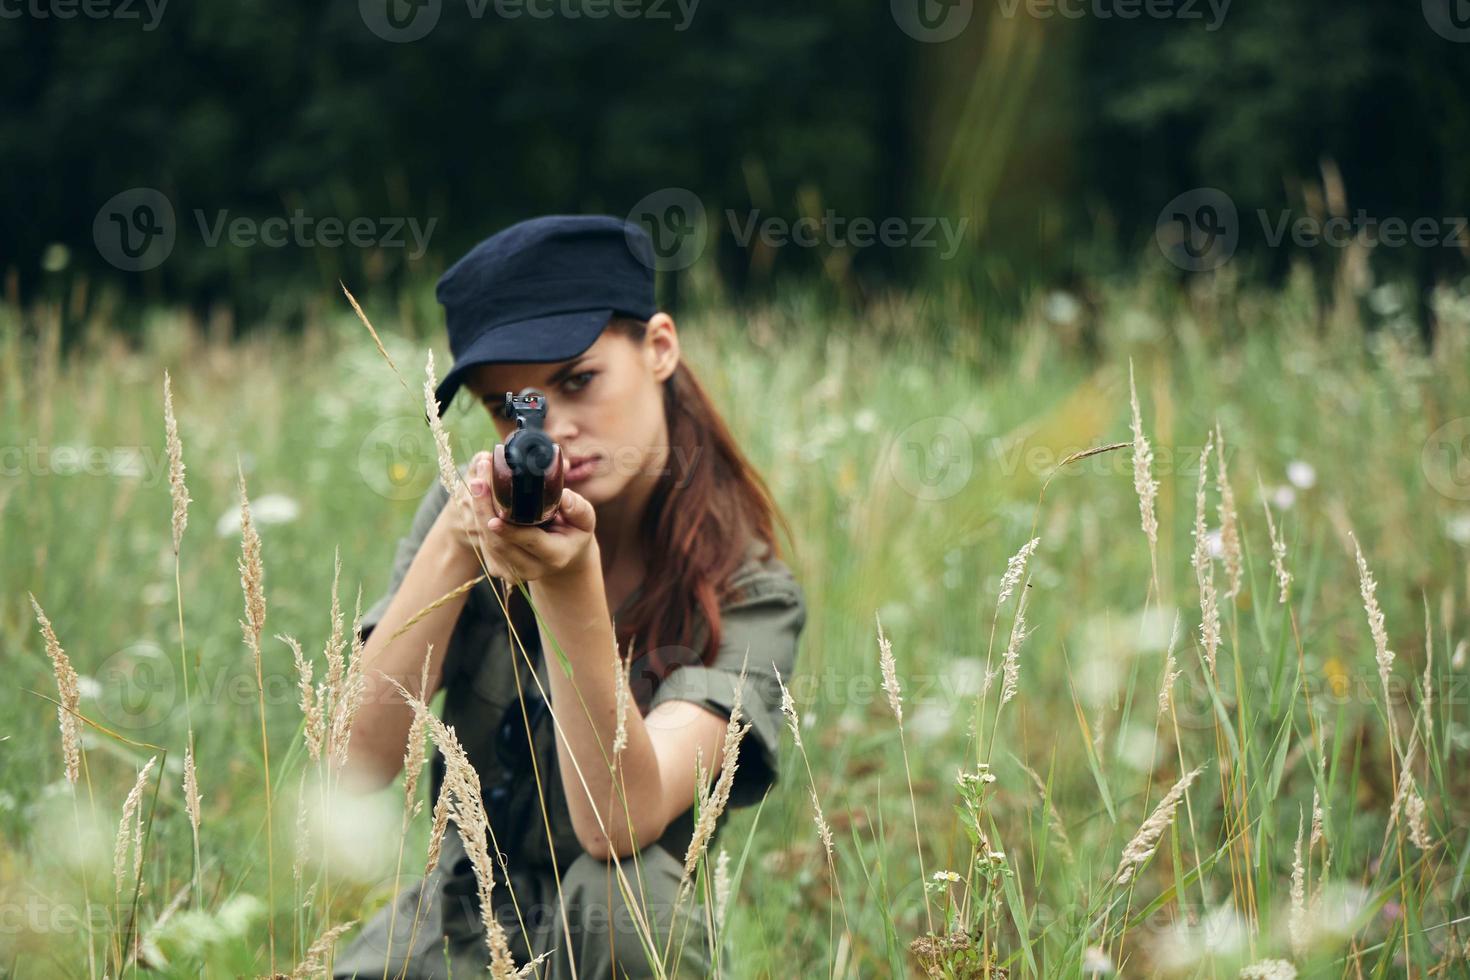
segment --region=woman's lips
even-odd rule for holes
[[[568,460],[568,466],[565,476],[565,483],[571,483],[580,482],[593,475],[596,471],[599,457],[595,456],[588,456]]]

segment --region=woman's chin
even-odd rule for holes
[[[583,497],[596,508],[608,503],[614,502],[625,497],[629,489],[630,481],[618,479],[616,474],[598,473],[577,481],[569,481],[565,485]]]
[[[599,474],[593,474],[583,479],[565,482],[565,486],[573,490],[586,499],[595,507],[616,495],[610,494],[603,486],[604,480]]]

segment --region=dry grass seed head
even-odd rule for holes
[[[349,741],[355,716],[360,707],[366,687],[363,658],[364,644],[361,633],[361,590],[359,586],[352,629],[351,654],[339,683],[331,694],[332,713],[328,734],[329,754],[333,764],[341,770],[347,763]]]
[[[1133,464],[1134,486],[1139,502],[1141,526],[1152,550],[1157,544],[1156,496],[1159,485],[1151,476],[1153,454],[1150,444],[1143,431],[1140,408],[1134,379],[1133,366],[1130,358],[1129,370],[1130,392],[1131,426],[1133,438]]]
[[[182,457],[182,447],[173,406],[171,380],[167,371],[164,371],[164,404],[167,454],[169,462],[169,482],[172,505],[172,522],[173,548],[175,555],[179,554],[182,537],[187,525],[187,508],[191,501],[185,482],[185,467]]]
[[[427,757],[425,741],[425,722],[423,716],[415,712],[409,729],[404,762],[405,777],[404,786],[406,817],[411,818],[419,811],[421,804],[416,799],[418,783]],[[427,689],[429,668],[433,647],[428,643],[421,668],[417,698],[427,703]]]
[[[131,789],[125,799],[114,848],[114,876],[115,892],[120,894],[126,877],[130,844],[134,852],[133,864],[134,880],[141,874],[143,825],[140,805],[143,791],[157,759],[154,755],[139,772]]]
[[[1000,705],[1003,706],[1017,695],[1018,689],[1019,667],[1019,648],[1027,634],[1025,617],[1026,605],[1026,591],[1024,588],[1018,605],[1007,648],[1004,654],[1002,663],[1003,673],[1003,681]]]
[[[1294,955],[1299,957],[1305,954],[1307,943],[1307,914],[1305,902],[1305,866],[1303,860],[1303,843],[1305,828],[1304,815],[1299,812],[1299,829],[1295,844],[1290,889],[1290,897],[1291,905],[1288,920],[1288,931]]]
[[[430,737],[444,758],[445,774],[435,812],[435,837],[430,849],[436,858],[443,831],[439,827],[441,803],[444,807],[444,820],[454,820],[475,875],[482,921],[485,926],[490,975],[498,980],[525,976],[550,953],[544,953],[521,968],[516,969],[505,930],[493,913],[492,895],[495,884],[494,868],[489,853],[490,826],[483,804],[479,777],[453,730],[430,712],[424,702],[414,697],[393,679],[388,678],[417,716],[422,718]]]
[[[1137,870],[1154,852],[1163,834],[1171,824],[1178,806],[1189,787],[1206,766],[1201,765],[1179,779],[1156,807],[1124,849],[1115,877],[1118,885],[1127,885],[1132,879]]]
[[[1205,650],[1205,659],[1209,669],[1214,670],[1220,638],[1220,619],[1212,560],[1208,549],[1205,517],[1208,465],[1213,446],[1213,433],[1210,433],[1201,454],[1197,490],[1194,529],[1194,546],[1191,562],[1195,570],[1201,605],[1201,640]]]
[[[748,723],[742,724],[742,696],[747,670],[743,662],[725,732],[720,772],[714,788],[706,797],[701,793],[700,811],[686,854],[684,869],[684,882],[688,881],[714,833],[717,823],[727,804],[738,765],[739,747],[752,725]],[[699,785],[703,787],[707,779],[700,770],[702,766],[702,756],[697,761],[697,771],[700,775]]]
[[[192,745],[186,748],[184,764],[183,783],[183,791],[185,806],[194,834],[197,838],[201,822],[201,799],[198,786],[196,765]]]
[[[1021,548],[1008,562],[1006,571],[1003,575],[1000,586],[997,602],[997,606],[1003,605],[1012,594],[1024,575],[1028,561],[1039,545],[1039,538],[1034,538],[1024,544]]]
[[[901,727],[903,721],[901,692],[896,673],[896,667],[890,642],[883,632],[881,621],[875,612],[880,653],[880,667],[882,675],[882,687],[886,694],[890,708]]]
[[[304,718],[303,733],[310,757],[314,762],[320,759],[322,745],[325,735],[325,723],[322,700],[313,686],[313,668],[295,637],[277,633],[277,638],[286,643],[292,650],[297,676],[299,697],[298,702]]]
[[[1228,467],[1226,457],[1226,447],[1222,432],[1217,422],[1216,430],[1217,442],[1216,462],[1218,491],[1220,495],[1217,510],[1221,523],[1221,547],[1229,585],[1226,595],[1231,601],[1238,597],[1243,584],[1242,551],[1234,494],[1228,476]]]
[[[309,947],[303,959],[290,974],[291,980],[313,980],[324,973],[326,969],[325,959],[328,952],[342,935],[355,925],[356,920],[352,920],[333,927],[322,933]]]
[[[243,471],[237,462],[237,468],[241,515],[242,553],[238,563],[244,597],[245,619],[241,621],[242,631],[258,674],[260,666],[260,639],[264,628],[266,609],[263,587],[264,570],[261,555],[261,540],[252,518]]]
[[[435,372],[433,352],[430,348],[426,363],[426,379],[424,385],[425,409],[435,446],[441,484],[451,496],[455,495],[459,480],[450,445],[449,437],[440,418],[437,399],[435,393],[438,383]]]
[[[798,750],[803,750],[799,721],[792,696],[785,684],[779,669],[773,661],[772,666],[781,694],[780,709],[793,736],[794,744]]]
[[[74,787],[79,778],[80,764],[80,722],[78,716],[80,694],[79,679],[57,637],[51,623],[33,595],[28,593],[45,645],[47,656],[52,666],[57,685],[59,704],[57,710],[63,753],[66,778]]]

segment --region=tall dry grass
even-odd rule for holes
[[[1467,509],[1433,440],[1470,399],[1470,300],[1446,299],[1445,329],[1432,352],[1381,324],[1370,342],[1318,331],[1309,291],[1158,298],[1150,289],[1103,296],[1104,362],[1090,362],[1044,337],[980,371],[905,351],[880,358],[859,333],[793,333],[795,312],[759,310],[739,324],[755,335],[791,338],[777,361],[744,344],[729,313],[708,313],[726,371],[709,374],[721,404],[746,406],[782,396],[797,421],[784,429],[735,413],[738,427],[804,534],[793,561],[812,613],[796,677],[781,679],[782,785],[760,808],[724,813],[746,719],[730,719],[722,772],[698,802],[701,827],[727,820],[726,855],[685,854],[688,895],[737,954],[721,975],[1144,976],[1451,976],[1464,960],[1464,703]],[[426,808],[420,776],[427,741],[455,755],[419,687],[404,784],[386,814],[343,798],[336,774],[362,669],[325,556],[339,542],[345,568],[384,568],[392,540],[351,532],[411,506],[340,474],[363,471],[360,434],[399,411],[422,423],[417,391],[386,385],[381,363],[420,356],[423,347],[377,331],[365,358],[355,333],[217,347],[166,323],[144,352],[104,359],[126,380],[106,404],[95,394],[101,356],[71,362],[8,331],[4,364],[36,363],[33,377],[5,376],[6,414],[51,440],[159,446],[159,481],[118,479],[103,507],[76,507],[82,489],[53,473],[0,496],[6,541],[26,541],[5,583],[35,592],[40,642],[0,620],[17,649],[34,650],[31,687],[9,696],[15,718],[59,720],[8,731],[0,815],[15,861],[0,867],[0,898],[11,911],[73,904],[85,922],[10,933],[3,965],[60,962],[89,976],[320,973],[347,931],[396,893],[406,854],[434,863],[449,820],[484,848],[475,870],[485,897],[509,884],[475,808],[474,770],[458,769],[459,789]],[[162,659],[182,693],[160,719],[125,710],[140,666]],[[302,345],[318,345],[362,391],[314,394],[296,373]],[[323,831],[322,816],[372,829],[381,862],[366,872]],[[428,480],[442,477],[441,454],[476,438],[475,419],[449,416],[421,454]],[[326,518],[264,523],[263,492],[284,487]],[[943,445],[932,433],[968,436],[970,474],[954,488],[942,481]],[[274,868],[291,787],[298,831],[290,880]],[[896,303],[882,329],[903,332],[939,312]],[[238,514],[237,531],[204,535],[187,511]],[[138,596],[95,588],[121,566],[139,571]],[[178,637],[178,657],[130,650],[134,636]],[[280,647],[263,646],[268,558],[272,624],[291,624]],[[679,939],[659,949],[643,920],[656,972],[671,972]],[[485,952],[503,976],[535,968],[512,963],[497,939]],[[241,598],[246,659],[226,629]],[[275,412],[306,420],[273,438]],[[249,400],[227,412],[212,403],[222,391]]]

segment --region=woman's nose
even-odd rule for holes
[[[554,407],[548,407],[544,425],[545,430],[552,440],[558,444],[567,443],[577,435],[577,429],[572,414],[568,411],[560,411]]]

